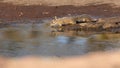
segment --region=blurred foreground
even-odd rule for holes
[[[0,68],[120,68],[120,58],[119,60],[120,55],[120,51],[115,51],[117,52],[112,53],[114,52],[108,52],[110,53],[106,52],[107,53],[98,52],[90,54],[85,55],[80,57],[79,56],[75,57],[65,58],[54,58],[56,57],[50,58],[36,57],[30,56],[19,58],[2,58],[1,56],[0,62],[1,66],[0,64],[1,67]]]

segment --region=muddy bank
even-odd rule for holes
[[[65,16],[70,14],[72,15],[83,14],[87,14],[97,17],[104,17],[119,16],[120,14],[120,8],[118,7],[114,7],[109,4],[92,5],[84,6],[74,6],[70,5],[62,6],[54,6],[38,5],[23,6],[21,5],[14,5],[6,3],[0,3],[0,19],[10,20],[14,20],[27,19],[38,19],[49,18],[53,18],[55,16],[62,17],[60,16]]]

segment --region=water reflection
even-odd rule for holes
[[[37,31],[31,31],[29,36],[31,39],[36,38],[38,37],[40,33]]]
[[[6,39],[13,41],[22,41],[24,39],[21,33],[18,31],[14,29],[10,29],[3,32],[3,37]]]
[[[92,34],[81,32],[54,32],[54,33],[50,31],[50,28],[45,26],[45,24],[18,24],[14,25],[10,25],[6,27],[2,28],[1,27],[0,34],[0,55],[5,56],[12,57],[16,57],[30,55],[47,56],[56,56],[60,57],[67,56],[73,56],[85,54],[89,52],[103,51],[119,49],[120,47],[120,34]]]

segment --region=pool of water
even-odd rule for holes
[[[51,28],[44,23],[40,24],[34,24],[30,23],[28,24],[14,24],[8,25],[4,27],[0,28],[0,54],[1,56],[12,57],[17,57],[30,55],[34,55],[47,57],[51,56],[60,57],[72,56],[83,55],[92,52],[103,51],[107,51],[116,50],[120,49],[120,34],[99,34],[95,33],[79,32],[72,32],[74,31],[68,32],[51,32]]]

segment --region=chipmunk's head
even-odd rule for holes
[[[50,22],[50,26],[53,27],[57,27],[61,25],[57,24],[57,16],[55,16],[53,20]]]
[[[50,24],[51,27],[59,27],[63,25],[59,23],[61,21],[56,20],[52,20],[52,22]]]

